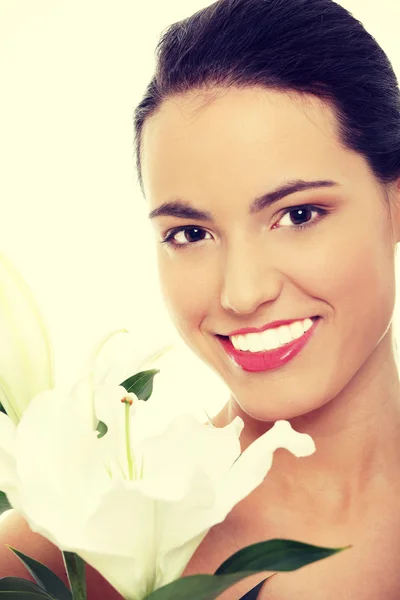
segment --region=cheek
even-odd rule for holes
[[[190,330],[197,329],[210,312],[212,304],[212,294],[205,270],[194,264],[193,260],[187,260],[187,268],[184,263],[184,258],[164,256],[158,256],[158,270],[161,290],[169,314],[178,331],[186,336]]]
[[[344,329],[343,333],[345,341],[354,344],[353,336],[356,331],[360,340],[379,338],[385,333],[391,322],[395,304],[395,273],[394,254],[387,233],[377,227],[375,221],[375,229],[356,229],[340,237],[340,245],[337,237],[330,243],[325,244],[323,251],[315,255],[310,263],[312,267],[309,278],[310,284],[308,289],[325,302],[332,310],[334,319],[338,319]]]

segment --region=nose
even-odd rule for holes
[[[259,247],[251,248],[251,244],[247,244],[230,251],[225,258],[222,265],[221,302],[222,307],[238,314],[250,314],[255,313],[260,305],[276,300],[280,295],[283,283],[282,275],[276,267],[276,260],[265,254],[265,248],[261,253]]]

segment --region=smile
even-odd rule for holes
[[[271,328],[258,333],[252,333],[244,335],[234,335],[229,337],[235,349],[244,351],[257,352],[276,349],[290,342],[303,336],[311,327],[313,323],[312,318],[307,318],[303,320],[294,322],[289,325]]]
[[[319,316],[314,318],[296,322],[290,325],[267,330],[263,332],[228,337],[222,336],[216,336],[231,360],[245,371],[254,372],[267,371],[279,368],[294,358],[301,352],[313,335],[320,320]]]

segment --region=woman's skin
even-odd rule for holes
[[[174,241],[187,247],[158,244],[158,265],[162,291],[172,320],[187,345],[224,380],[232,392],[228,403],[213,421],[223,427],[239,414],[246,424],[241,437],[242,451],[280,419],[288,419],[295,430],[312,435],[317,452],[300,460],[284,450],[276,451],[273,465],[265,481],[231,513],[249,528],[262,517],[286,525],[276,532],[298,532],[297,539],[323,545],[353,543],[346,535],[358,525],[364,527],[384,511],[397,512],[400,489],[400,390],[391,323],[395,304],[395,248],[400,239],[400,180],[384,188],[378,184],[365,158],[339,145],[334,111],[319,98],[246,87],[202,96],[194,92],[165,101],[159,112],[146,121],[143,132],[142,157],[144,191],[151,213],[164,203],[179,199],[194,209],[211,212],[212,220],[165,215],[152,218],[157,243],[174,227],[191,225],[202,230],[176,233]],[[244,371],[230,360],[215,336],[244,327],[259,327],[276,320],[318,316],[322,317],[311,341],[295,359],[273,371],[254,373]],[[310,181],[333,180],[338,186],[311,189],[289,195],[258,213],[248,214],[253,199],[296,179]],[[302,205],[313,205],[305,217],[284,210]],[[294,224],[313,222],[312,226],[296,232]],[[313,206],[329,211],[321,218]]]

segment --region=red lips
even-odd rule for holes
[[[292,341],[276,349],[268,351],[254,352],[243,351],[235,349],[230,339],[222,336],[217,336],[217,338],[231,360],[245,371],[254,372],[260,372],[273,370],[281,367],[289,362],[297,356],[306,346],[312,337],[321,319],[319,318],[313,318],[314,322],[310,329],[299,338]]]

